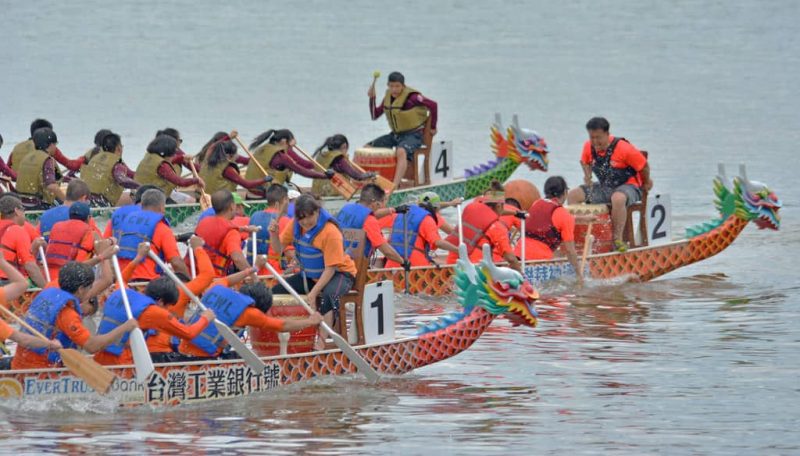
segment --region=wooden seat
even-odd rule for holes
[[[648,191],[642,187],[641,192],[641,200],[627,207],[627,217],[623,232],[623,240],[632,248],[648,246],[647,213],[647,205]],[[639,226],[640,242],[636,242],[632,215],[637,212],[639,213]],[[648,152],[643,150],[642,153],[648,159]]]
[[[431,125],[432,119],[429,115],[423,130],[423,145],[413,153],[413,159],[406,171],[404,178],[415,186],[427,185],[431,182],[430,173],[430,168],[429,163],[433,137]],[[421,155],[423,159],[421,166],[418,159]],[[420,165],[422,168],[422,178],[420,178]]]
[[[359,229],[342,229],[344,239],[346,244],[350,243],[350,247],[346,252],[354,261],[357,269],[357,273],[351,290],[341,296],[340,300],[338,322],[335,330],[343,337],[347,340],[347,317],[346,304],[352,302],[355,306],[355,310],[352,323],[356,326],[360,343],[363,343],[363,324],[361,320],[361,305],[363,298],[363,292],[367,281],[368,263],[369,259],[364,254],[364,248],[366,237],[364,231]]]

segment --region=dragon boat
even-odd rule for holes
[[[397,375],[450,358],[467,349],[483,334],[498,315],[507,315],[516,323],[534,327],[538,320],[533,304],[539,296],[517,271],[494,265],[487,250],[482,264],[474,265],[461,260],[455,273],[456,293],[462,309],[423,326],[413,336],[372,343],[368,341],[353,348],[378,372],[385,375]],[[138,384],[134,366],[122,366],[109,368],[117,376],[107,395],[121,406],[168,406],[214,400],[219,400],[272,391],[283,386],[323,376],[356,374],[356,366],[339,349],[301,353],[296,348],[291,355],[262,356],[266,368],[261,372],[253,372],[242,360],[215,360],[178,363],[156,364],[154,373],[144,382]],[[0,371],[0,396],[7,405],[12,400],[56,401],[89,399],[97,394],[82,380],[61,367],[57,369]],[[258,334],[252,333],[253,347],[258,353],[264,345],[257,342]],[[393,295],[387,283],[387,300]],[[365,340],[362,334],[357,340]]]
[[[442,182],[408,188],[397,189],[391,195],[386,204],[394,206],[415,200],[416,196],[428,191],[434,191],[445,201],[460,197],[468,199],[481,195],[487,190],[494,179],[504,183],[521,164],[525,164],[532,170],[548,171],[548,150],[545,140],[534,131],[520,128],[514,115],[514,125],[509,130],[509,138],[503,138],[498,115],[495,123],[491,128],[493,143],[492,148],[495,158],[487,163],[465,170],[463,177]],[[171,226],[175,227],[201,213],[202,209],[198,202],[188,204],[170,204],[166,206],[165,215]],[[347,202],[341,197],[323,197],[325,208],[334,213]],[[268,208],[267,200],[247,200],[250,207],[246,209],[246,215]],[[116,207],[94,207],[92,211],[92,216],[99,219],[108,219]],[[27,211],[26,216],[31,223],[38,221],[43,211]]]

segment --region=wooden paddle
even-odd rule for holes
[[[320,324],[325,331],[332,337],[335,344],[345,355],[370,382],[376,382],[380,377],[379,373],[363,358],[358,354],[352,346],[350,346],[344,338],[334,331],[323,321]],[[278,281],[305,309],[310,315],[314,312],[307,302],[298,294],[274,268],[268,261],[265,266]]]
[[[200,187],[201,192],[200,201],[201,209],[205,211],[211,206],[211,199],[210,195],[206,193],[204,187]],[[200,179],[192,159],[189,159],[189,166],[195,179]]]
[[[136,327],[129,334],[129,343],[132,351],[136,373],[136,379],[139,384],[144,385],[155,369],[141,328]],[[126,285],[123,279],[117,256],[114,253],[111,258],[112,264],[123,302],[126,313],[128,319],[133,319],[130,305],[127,294]]]
[[[350,200],[356,191],[355,187],[351,184],[347,178],[338,173],[334,173],[334,175],[330,180],[332,185],[346,200]],[[322,165],[317,162],[312,157],[299,147],[295,145],[292,147],[303,155],[308,160],[314,164],[318,170],[323,172],[327,171]]]
[[[214,324],[220,334],[224,338],[251,369],[256,373],[261,374],[266,368],[266,364],[249,348],[244,343],[232,329],[219,319],[215,319]],[[150,251],[149,256],[152,260],[156,262],[159,266],[193,302],[196,305],[202,310],[207,309],[203,304],[174,273],[154,252]]]
[[[377,173],[374,182],[385,191],[390,194],[394,189],[394,185],[393,182]],[[363,173],[366,171],[356,163],[351,161],[351,165],[357,170]]]
[[[76,376],[80,378],[88,385],[96,391],[101,394],[107,393],[116,376],[109,370],[92,359],[85,356],[75,349],[65,349],[61,348],[58,352],[65,367]],[[44,340],[48,340],[45,336],[31,326],[26,322],[4,306],[0,304],[0,309],[37,337]]]
[[[580,270],[575,272],[582,277],[584,272],[588,255],[592,247],[592,244],[594,240],[594,237],[591,233],[593,222],[590,222],[587,229],[587,232],[584,239],[584,243],[582,256],[580,264]]]

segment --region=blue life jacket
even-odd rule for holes
[[[342,229],[346,228],[353,229],[363,230],[365,219],[373,213],[369,208],[357,203],[348,203],[340,209],[337,214],[336,219]],[[365,237],[364,254],[365,257],[370,257],[372,250],[372,246],[368,238]],[[345,238],[344,243],[345,251],[349,253],[354,248],[358,246],[353,242]]]
[[[288,217],[293,219],[295,215],[295,206],[294,202],[290,202],[288,205],[287,210],[287,217]]]
[[[267,212],[262,210],[253,214],[250,219],[250,224],[260,227],[257,233],[257,254],[267,254],[270,243],[270,235],[268,228],[272,221],[278,218],[279,214],[276,212]],[[246,252],[252,252],[252,238],[247,240]]]
[[[299,223],[295,220],[294,227],[294,245],[296,252],[297,258],[301,264],[306,277],[314,279],[320,278],[325,268],[323,252],[312,245],[313,241],[316,236],[328,222],[336,224],[336,222],[332,215],[324,209],[320,209],[318,221],[316,225],[310,230],[304,234],[301,233],[301,228]]]
[[[127,206],[122,206],[116,209],[112,214],[109,221],[112,226],[112,235],[119,241],[121,234],[120,228],[125,217],[130,213],[140,209],[140,205],[125,205]]]
[[[55,323],[61,310],[69,303],[73,302],[75,306],[79,306],[79,299],[70,293],[57,288],[46,288],[37,295],[31,304],[25,318],[26,322],[49,339],[58,339],[64,348],[73,348],[77,345],[57,328]],[[54,350],[49,352],[48,357],[48,362],[53,363],[60,362],[61,358],[58,352]],[[35,349],[29,349],[33,352],[42,355],[49,349],[43,348],[37,348]],[[28,332],[24,328],[23,331]]]
[[[109,296],[104,305],[104,310],[103,317],[98,328],[98,335],[107,334],[128,320],[120,290],[116,290]],[[133,319],[138,319],[142,312],[148,307],[155,304],[154,300],[146,295],[130,289],[126,289]],[[121,355],[129,339],[129,333],[125,333],[119,341],[106,347],[105,350],[116,356]]]
[[[45,241],[49,241],[49,237],[53,227],[57,222],[68,220],[69,218],[69,207],[65,205],[60,205],[47,210],[43,212],[40,218],[40,231]]]
[[[132,211],[125,216],[119,225],[114,224],[112,229],[120,231],[119,244],[120,249],[118,257],[131,260],[135,257],[139,243],[144,242],[152,242],[152,238],[157,225],[161,221],[168,223],[163,214],[138,208],[138,210]]]
[[[400,213],[397,214],[394,221],[390,238],[390,244],[404,259],[408,260],[414,248],[419,231],[420,226],[425,217],[430,216],[430,212],[417,205],[410,205],[408,213],[404,214]],[[408,216],[408,235],[407,249],[405,248],[404,231],[404,217]],[[422,252],[427,256],[429,251],[426,245],[426,250]]]
[[[231,327],[245,310],[254,303],[254,299],[248,296],[221,285],[216,285],[205,292],[201,299],[202,303],[216,314],[216,318]],[[212,322],[195,338],[190,342],[211,356],[215,356],[227,343],[219,333],[216,327]],[[190,325],[199,320],[200,316],[199,311],[191,317],[188,323]]]
[[[199,224],[200,221],[209,216],[213,216],[217,214],[213,208],[214,207],[209,207],[209,208],[202,212],[201,213],[198,219],[197,223]]]

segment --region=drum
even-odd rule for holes
[[[384,148],[364,147],[355,150],[354,159],[353,161],[360,166],[366,171],[373,171],[390,180],[394,179],[396,164],[396,156],[394,150],[389,148]]]
[[[268,312],[269,316],[288,320],[295,319],[302,319],[308,317],[308,313],[291,295],[274,295],[272,306]],[[277,333],[270,331],[251,327],[251,344],[255,352],[260,356],[275,356],[280,354],[280,345]],[[292,332],[287,347],[287,354],[305,353],[312,351],[317,334],[316,328],[311,327],[298,331]]]
[[[613,250],[613,231],[608,206],[605,204],[577,204],[579,205],[565,206],[572,215],[576,216],[583,215],[583,216],[592,215],[598,219],[592,223],[592,234],[594,237],[594,242],[592,250],[592,254],[606,253]],[[588,223],[580,223],[576,222],[574,235],[576,250],[580,258],[583,251],[583,247],[587,232]]]

